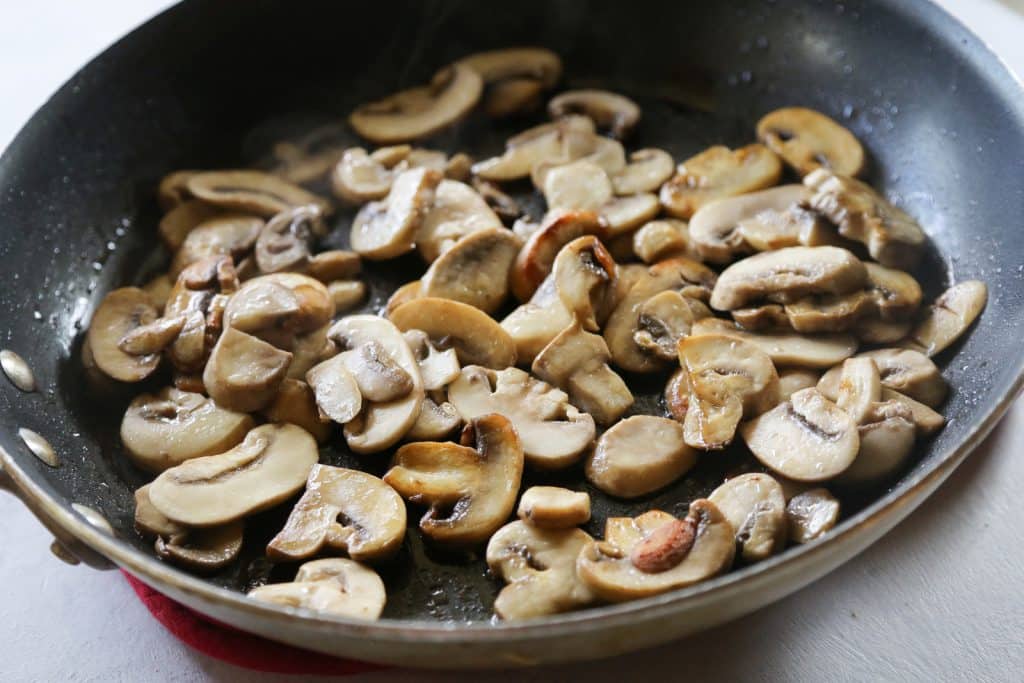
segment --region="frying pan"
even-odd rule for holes
[[[7,284],[0,293],[2,347],[20,352],[34,372],[40,391],[24,394],[6,383],[0,386],[0,482],[22,498],[56,536],[65,555],[99,567],[123,566],[157,589],[211,617],[257,634],[320,651],[381,662],[444,667],[508,666],[605,656],[662,642],[745,614],[802,587],[864,549],[918,505],[991,429],[1021,388],[1024,371],[1024,235],[1024,91],[992,53],[955,20],[933,5],[909,0],[696,3],[639,1],[525,0],[502,2],[376,0],[370,3],[202,0],[181,3],[127,36],[80,71],[36,114],[0,159],[0,246]],[[160,177],[173,169],[227,167],[260,162],[274,142],[342,119],[355,105],[429,78],[436,68],[472,51],[521,44],[546,45],[563,55],[568,86],[602,85],[635,96],[645,111],[632,145],[663,147],[680,160],[712,144],[749,143],[757,117],[781,105],[804,105],[827,112],[855,132],[871,154],[868,179],[923,223],[934,245],[917,274],[932,296],[951,281],[978,278],[989,283],[989,304],[972,333],[938,359],[953,389],[944,410],[950,422],[897,480],[877,490],[844,495],[845,519],[826,539],[687,589],[631,603],[516,624],[490,622],[490,603],[498,588],[477,556],[439,554],[411,533],[398,563],[383,570],[390,594],[385,620],[363,623],[252,602],[240,590],[261,580],[287,580],[295,567],[272,567],[260,558],[262,545],[286,512],[270,512],[256,522],[239,565],[214,577],[198,578],[155,559],[150,545],[133,531],[132,491],[145,480],[123,457],[115,434],[130,392],[98,397],[87,388],[78,359],[82,333],[105,290],[146,279],[159,266],[154,189]],[[606,516],[660,507],[677,513],[746,459],[730,453],[705,458],[694,474],[673,488],[629,505],[595,495],[595,533]],[[429,145],[492,155],[522,122],[498,125],[472,118]],[[371,310],[399,282],[416,277],[416,263],[399,262],[370,270]],[[52,469],[33,457],[16,434],[24,426],[47,437],[62,462]],[[323,452],[323,461],[381,472],[388,456],[358,461],[337,445]],[[341,212],[328,245],[343,245],[351,213]],[[89,522],[72,504],[87,505],[108,521],[113,533]],[[584,486],[576,470],[563,476],[565,484]],[[339,141],[355,145],[357,138],[340,126]],[[657,410],[650,395],[641,407]]]

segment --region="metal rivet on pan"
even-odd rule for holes
[[[47,440],[36,432],[27,428],[19,428],[18,435],[34,455],[46,464],[52,467],[59,467],[59,461],[54,450]]]
[[[80,564],[80,560],[72,553],[59,541],[55,539],[51,544],[50,547],[52,554],[64,562],[72,566]]]
[[[34,376],[30,368],[21,356],[14,352],[9,350],[2,350],[0,353],[0,367],[11,382],[22,391],[29,392],[35,391],[36,385]]]
[[[114,535],[113,529],[109,523],[101,513],[94,509],[83,504],[73,503],[70,507],[85,518],[91,525],[104,532],[110,535]]]

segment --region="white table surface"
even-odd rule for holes
[[[1018,401],[1002,424],[933,497],[881,541],[842,568],[787,599],[739,621],[669,646],[605,661],[526,672],[464,675],[464,680],[628,680],[639,671],[651,680],[692,680],[855,681],[1022,680],[1024,673],[1024,600],[1021,583],[1024,560],[1020,485],[1024,478],[1024,402]],[[198,654],[171,637],[148,613],[119,574],[64,565],[49,553],[50,536],[17,501],[0,493],[0,680],[9,683],[33,681],[299,681],[305,678],[253,674]],[[0,0],[0,148],[5,145],[29,116],[73,71],[125,32],[169,4],[168,0]],[[945,5],[987,41],[1019,73],[1024,73],[1024,0],[942,0]],[[409,681],[411,672],[385,671],[358,678],[367,681]],[[446,680],[456,677],[416,672],[416,680]]]

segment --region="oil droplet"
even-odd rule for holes
[[[40,311],[36,310],[33,313],[33,319],[37,321],[41,321],[43,317]]]
[[[94,509],[83,504],[74,503],[70,506],[86,520],[86,521],[99,530],[112,536],[114,535],[113,529],[103,515]]]
[[[59,467],[59,461],[52,447],[46,439],[34,431],[27,428],[19,428],[18,435],[33,454],[43,462],[51,467]]]
[[[0,366],[7,377],[17,388],[25,392],[33,392],[36,388],[36,384],[34,376],[30,368],[20,355],[10,350],[2,350],[0,353]]]

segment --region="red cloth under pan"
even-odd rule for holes
[[[386,668],[375,664],[333,657],[292,647],[243,632],[205,617],[156,591],[125,572],[127,580],[153,616],[171,633],[189,646],[209,656],[247,669],[264,672],[290,674],[351,675]]]

